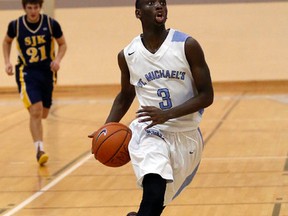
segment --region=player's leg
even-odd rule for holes
[[[165,135],[166,139],[170,140],[174,140],[174,142],[170,142],[171,146],[170,158],[173,165],[174,181],[170,184],[167,185],[165,197],[165,204],[169,203],[179,195],[192,181],[197,172],[201,159],[203,149],[204,145],[203,144],[203,140],[201,135],[200,130],[194,130],[192,131],[183,132],[177,133],[166,133]]]
[[[32,137],[34,142],[43,140],[43,133],[42,120],[43,106],[41,101],[31,105],[28,109],[30,117],[30,129]]]
[[[36,156],[37,160],[40,165],[44,165],[47,161],[48,159],[48,155],[45,153],[43,143],[43,128],[42,121],[43,111],[44,109],[41,101],[34,104],[33,104],[28,108],[30,116],[30,130],[34,143],[36,150]]]
[[[45,82],[41,83],[43,84],[41,85],[45,87],[41,89],[41,98],[43,106],[42,117],[42,119],[46,119],[47,118],[49,114],[50,108],[52,105],[52,101],[54,86],[53,72],[49,71],[46,72],[51,75],[47,77],[45,77]]]
[[[46,119],[48,116],[50,109],[51,108],[47,108],[43,107],[42,115],[42,119]]]
[[[43,135],[42,118],[43,114],[47,112],[43,109],[41,88],[43,90],[43,85],[39,81],[39,74],[42,74],[37,71],[33,71],[29,70],[22,65],[16,65],[15,69],[16,73],[15,75],[16,81],[21,98],[24,105],[27,109],[29,113],[29,124],[30,130],[34,144],[35,145],[37,154],[36,155],[38,161],[42,166],[48,160],[48,156],[44,153],[43,144]]]
[[[161,177],[160,175],[156,174],[148,174],[144,176],[143,183],[143,194],[141,203],[138,212],[137,216],[160,216],[164,208],[163,206],[164,202],[164,198],[166,187],[166,180]]]
[[[36,109],[35,123],[40,125],[38,125],[41,130],[37,131],[34,127],[35,131],[33,132],[40,133],[37,135],[41,136],[40,142],[35,141],[35,143],[37,150],[37,159],[39,164],[42,165],[46,163],[48,159],[48,155],[44,152],[43,141],[43,129],[42,120],[47,118],[49,113],[50,108],[52,104],[52,96],[54,84],[53,79],[52,72],[50,71],[46,71],[46,73],[42,73],[43,77],[44,78],[40,84],[41,84],[41,88],[36,89],[38,94],[39,92],[41,102],[39,103],[35,103],[42,106],[38,106],[34,109]],[[41,109],[41,112],[37,112],[40,111]],[[38,147],[36,146],[39,145]]]
[[[169,151],[169,147],[160,130],[152,129],[145,130],[145,124],[139,124],[136,118],[130,125],[130,129],[132,130],[132,137],[129,144],[129,152],[135,175],[136,175],[138,185],[143,187],[143,194],[139,210],[137,214],[134,212],[129,213],[128,216],[159,216],[163,209],[166,190],[166,184],[173,181],[173,177],[172,168],[170,162]]]

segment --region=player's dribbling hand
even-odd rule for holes
[[[99,131],[94,131],[92,134],[88,135],[88,138],[92,138],[93,139],[95,134]],[[93,142],[92,140],[91,153],[94,154],[94,149]]]
[[[91,134],[87,136],[89,137],[87,138],[93,138],[94,136],[98,131],[99,130],[95,131]]]

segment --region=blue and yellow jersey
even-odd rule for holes
[[[39,26],[34,30],[29,27],[26,21],[24,16],[19,17],[16,24],[16,36],[17,40],[18,60],[18,64],[26,67],[24,68],[36,68],[41,67],[42,69],[46,68],[49,69],[51,61],[55,58],[55,50],[54,41],[51,24],[51,19],[46,14],[41,14],[41,20]]]

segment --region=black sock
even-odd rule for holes
[[[164,198],[166,187],[166,180],[161,177],[160,175],[156,174],[148,174],[144,176],[143,183],[143,194],[142,199],[139,210],[137,216],[160,216],[164,208],[163,203],[164,205]]]

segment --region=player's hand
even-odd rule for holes
[[[55,72],[57,72],[60,68],[60,63],[54,60],[55,61],[52,61],[50,65],[50,69]]]
[[[166,113],[162,110],[156,107],[152,106],[141,106],[141,107],[136,113],[137,118],[139,118],[139,122],[141,123],[146,122],[150,122],[151,120],[151,124],[150,124],[145,128],[147,129],[152,127],[157,124],[162,124],[168,120],[169,119]]]
[[[5,65],[5,73],[6,71],[7,75],[11,75],[9,76],[14,75],[13,71],[13,67],[11,63],[9,63]]]
[[[88,135],[89,138],[93,138],[98,131],[94,131],[92,134]]]
[[[94,131],[92,134],[88,135],[88,138],[92,138],[93,139],[96,133],[98,133],[98,131]],[[94,149],[93,140],[92,140],[91,153],[92,154],[94,154]]]

